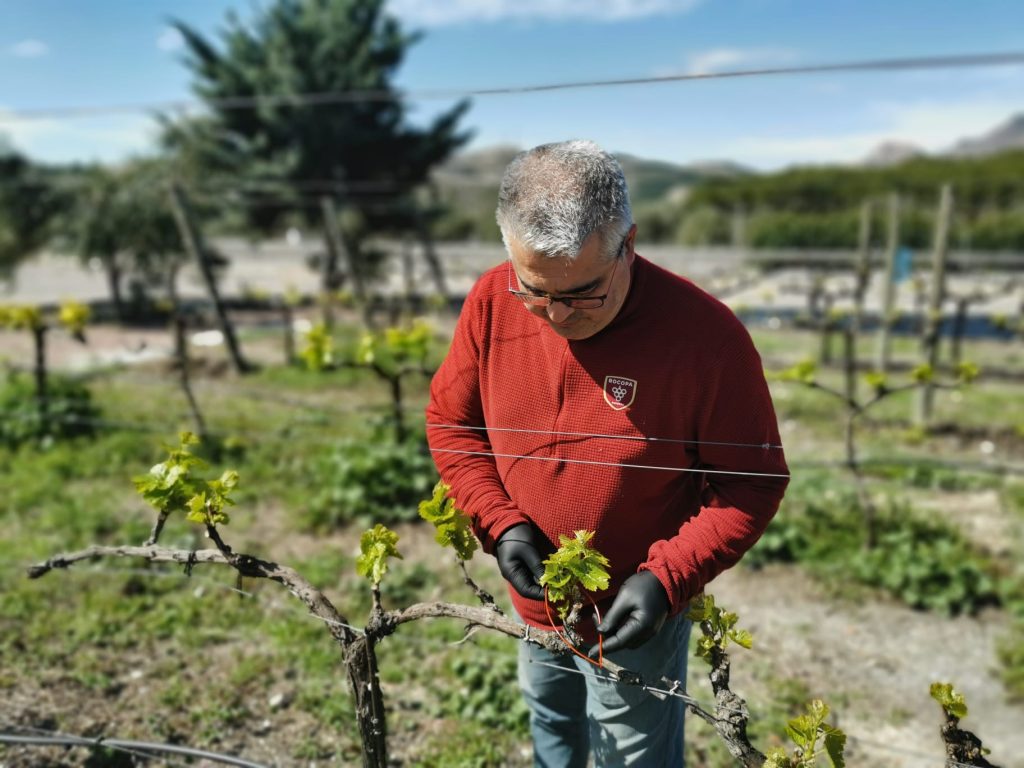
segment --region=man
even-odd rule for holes
[[[594,531],[593,546],[611,559],[611,589],[594,597],[604,617],[599,626],[607,656],[648,680],[685,678],[689,624],[683,616],[688,601],[755,543],[776,511],[788,481],[775,418],[759,358],[744,327],[725,306],[689,282],[646,261],[635,252],[636,228],[621,167],[592,142],[575,141],[536,147],[515,157],[503,176],[496,215],[510,260],[483,275],[466,298],[449,354],[432,382],[427,436],[440,473],[469,517],[485,549],[496,556],[517,614],[530,626],[550,629],[539,577],[560,536],[582,529]],[[575,655],[555,656],[525,642],[520,647],[519,680],[530,709],[536,766],[584,767],[592,749],[596,766],[683,766],[683,705],[679,698],[660,699],[637,688],[617,684]],[[578,627],[590,643],[597,639],[592,621]]]

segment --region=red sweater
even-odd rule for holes
[[[610,324],[589,339],[567,342],[507,292],[508,265],[484,273],[466,299],[448,356],[433,379],[427,414],[427,437],[439,470],[488,553],[505,529],[530,521],[553,543],[581,528],[597,532],[592,544],[610,559],[612,579],[609,591],[597,596],[603,611],[626,578],[642,569],[653,571],[665,588],[674,612],[683,608],[714,576],[734,564],[756,542],[775,513],[788,479],[713,472],[787,474],[773,408],[759,357],[745,328],[728,308],[690,282],[636,256],[628,299]],[[524,599],[510,589],[513,605],[527,623],[548,627],[543,603]],[[493,457],[441,451],[499,454]]]

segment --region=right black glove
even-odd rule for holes
[[[501,574],[523,598],[535,600],[544,600],[544,591],[539,582],[545,570],[536,543],[535,535],[531,525],[523,523],[514,526],[505,531],[498,539],[495,552]]]

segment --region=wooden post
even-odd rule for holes
[[[197,263],[213,304],[229,355],[236,371],[241,375],[253,369],[243,357],[232,325],[225,308],[220,298],[209,257],[200,232],[195,224],[184,192],[177,182],[170,184],[170,198],[172,208],[186,251]]]
[[[333,259],[333,263],[343,267],[351,278],[355,295],[361,306],[366,304],[366,294],[361,267],[346,247],[342,236],[335,205],[332,198],[325,196],[320,201],[325,228],[326,238],[330,254],[329,260]],[[322,289],[328,293],[333,286],[325,284]]]
[[[281,304],[282,320],[284,327],[284,337],[283,342],[285,365],[290,366],[294,364],[295,360],[294,316],[294,310],[290,303],[286,300]]]
[[[844,393],[848,403],[855,403],[857,395],[856,358],[856,332],[850,324],[842,329],[844,365]]]
[[[950,362],[955,367],[961,362],[962,350],[962,340],[965,332],[970,301],[968,297],[964,296],[957,299],[950,342]]]
[[[885,263],[882,306],[880,310],[880,325],[875,368],[877,372],[885,374],[888,368],[891,344],[891,334],[896,296],[896,288],[894,280],[895,272],[896,254],[899,247],[899,220],[900,204],[898,194],[894,193],[889,195],[888,208],[888,233]]]
[[[413,209],[413,215],[416,229],[423,251],[423,255],[432,277],[435,289],[440,296],[444,298],[446,307],[450,304],[450,297],[441,261],[434,247],[433,239],[420,211],[417,207]]]
[[[867,200],[862,203],[860,211],[860,222],[858,238],[858,248],[855,266],[855,281],[853,297],[854,308],[851,320],[852,327],[855,337],[859,335],[863,316],[865,295],[870,282],[871,270],[870,248],[872,205],[871,200]]]
[[[414,269],[413,250],[413,245],[410,238],[407,236],[403,238],[401,246],[401,255],[403,279],[403,287],[405,299],[410,315],[413,310],[412,306],[416,290]]]
[[[48,387],[48,377],[46,363],[46,336],[49,328],[44,321],[31,328],[34,340],[35,352],[35,365],[34,372],[36,392],[37,412],[39,423],[39,436],[50,434],[49,396]]]
[[[939,340],[942,318],[942,308],[946,292],[946,272],[948,252],[948,240],[952,210],[952,188],[950,184],[945,184],[941,187],[939,207],[935,230],[932,271],[932,282],[927,310],[924,317],[922,341],[923,362],[930,367],[934,375],[938,364],[939,348]],[[934,403],[934,382],[930,380],[924,383],[918,393],[915,415],[915,424],[920,427],[926,427],[931,420]]]
[[[731,221],[731,244],[733,248],[741,249],[746,247],[746,220],[745,209],[741,206],[736,206],[733,210]]]
[[[207,434],[206,425],[190,384],[190,364],[188,352],[187,329],[186,319],[179,313],[175,313],[173,320],[173,325],[175,341],[175,354],[179,375],[179,383],[185,396],[195,427],[197,436],[205,441]]]
[[[832,364],[832,336],[836,326],[836,322],[833,316],[833,309],[834,297],[830,294],[823,292],[821,299],[822,304],[819,322],[820,332],[820,344],[819,361],[822,367]]]

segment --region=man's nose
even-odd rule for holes
[[[572,309],[562,302],[552,302],[547,308],[547,313],[550,320],[555,323],[564,323],[572,313]]]

